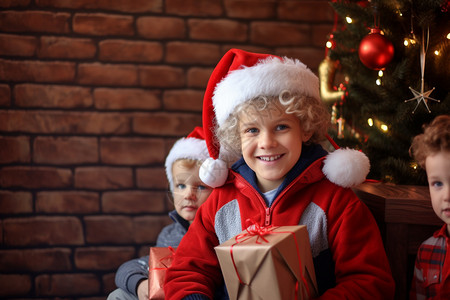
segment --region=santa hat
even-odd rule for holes
[[[174,162],[180,159],[187,159],[198,160],[202,162],[209,157],[206,142],[204,139],[204,132],[202,127],[196,127],[186,138],[182,138],[176,141],[166,158],[165,165],[165,169],[168,181],[170,185],[170,189],[173,190],[173,180],[172,167]]]
[[[322,101],[320,97],[318,77],[305,65],[297,59],[283,58],[273,55],[252,53],[236,49],[231,49],[221,59],[210,77],[205,93],[203,105],[203,126],[205,130],[205,138],[209,153],[211,157],[205,160],[199,172],[201,180],[206,184],[213,187],[224,185],[228,175],[228,169],[226,163],[218,158],[221,151],[220,146],[214,139],[215,126],[221,126],[239,104],[262,95],[267,96],[279,96],[282,92],[287,90],[291,93],[304,95]],[[355,182],[362,183],[369,172],[367,168],[368,160],[364,154],[355,150],[350,150],[351,154],[365,157],[367,162],[356,166],[353,164],[347,165],[352,174],[342,177],[342,174],[334,176],[333,170],[329,170],[327,177],[337,184],[344,186],[354,186]],[[350,158],[348,164],[356,161]],[[341,159],[348,155],[342,155],[337,159]],[[344,149],[335,151],[348,151]],[[342,178],[348,178],[342,182]]]

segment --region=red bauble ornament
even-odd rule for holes
[[[394,46],[387,38],[380,34],[381,30],[378,28],[372,28],[371,33],[362,39],[360,43],[359,50],[359,57],[362,63],[367,67],[371,69],[378,70],[384,69],[386,66],[392,59],[394,55]]]

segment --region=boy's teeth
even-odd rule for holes
[[[273,161],[281,157],[281,155],[276,155],[278,156],[264,157],[260,157],[261,160],[266,161]]]

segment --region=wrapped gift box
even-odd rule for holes
[[[308,234],[306,226],[299,225],[297,226],[285,226],[266,228],[256,230],[245,230],[240,234],[216,247],[215,248],[226,284],[230,299],[239,299],[252,300],[261,299],[280,300],[309,299],[317,296],[317,285]]]
[[[165,297],[163,287],[165,279],[166,271],[171,265],[175,251],[175,249],[171,247],[151,247],[149,254],[149,300],[158,299],[164,299]]]

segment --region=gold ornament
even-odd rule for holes
[[[333,90],[333,84],[337,67],[339,63],[336,61],[331,60],[329,56],[325,56],[327,57],[320,63],[318,70],[319,74],[320,86],[320,94],[323,101],[328,104],[331,104],[342,99],[346,92],[342,90]]]

